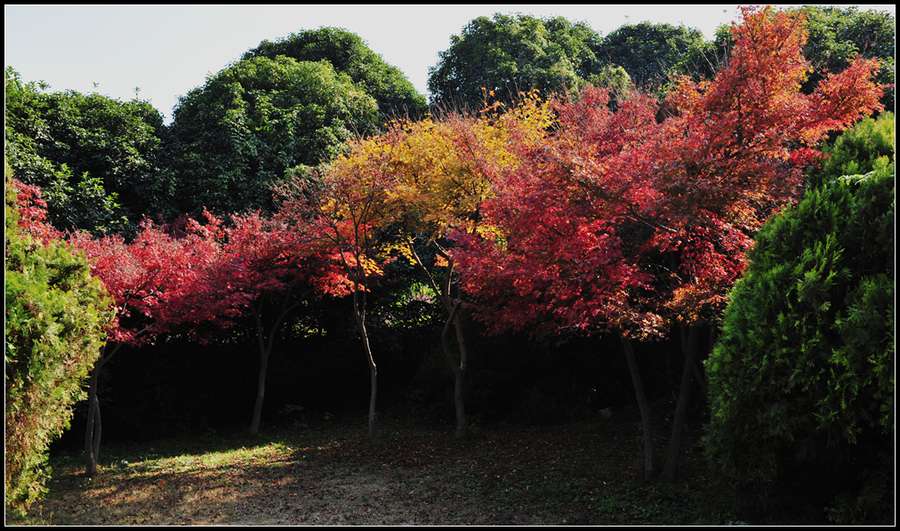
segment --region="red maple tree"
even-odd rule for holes
[[[342,289],[351,296],[352,311],[362,342],[363,350],[370,373],[370,393],[368,423],[370,444],[377,447],[380,443],[377,430],[377,368],[366,325],[368,296],[373,286],[383,275],[383,265],[393,260],[381,237],[382,229],[388,225],[398,212],[389,192],[396,186],[395,175],[380,170],[387,153],[373,149],[364,157],[340,156],[326,171],[308,181],[298,174],[293,175],[278,191],[281,203],[280,215],[292,224],[306,226],[315,237],[325,257],[342,270]],[[312,181],[315,186],[307,186]]]
[[[175,325],[200,319],[199,312],[190,313],[177,310],[184,292],[197,283],[215,255],[215,248],[208,242],[196,237],[175,238],[163,229],[145,220],[133,242],[125,242],[121,236],[110,234],[97,239],[85,232],[68,233],[66,237],[69,245],[84,252],[92,261],[92,273],[102,281],[115,301],[117,315],[114,327],[108,333],[108,340],[90,374],[88,419],[85,440],[86,473],[89,477],[97,474],[97,462],[102,431],[102,424],[98,396],[99,374],[103,367],[123,345],[141,346]],[[211,314],[205,314],[204,318],[211,318]]]
[[[215,245],[215,257],[197,280],[180,291],[176,302],[168,311],[179,316],[180,321],[210,321],[224,327],[233,325],[238,317],[249,314],[252,318],[259,350],[260,362],[256,400],[249,431],[252,436],[258,433],[264,397],[267,368],[277,331],[290,313],[306,301],[325,295],[343,296],[349,293],[349,285],[339,266],[322,246],[314,227],[301,221],[289,223],[278,217],[265,217],[258,212],[230,216],[229,223],[207,212],[205,225],[191,219],[186,228],[188,234]]]
[[[617,333],[634,370],[629,338],[665,334],[673,325],[681,329],[685,366],[664,478],[674,481],[700,328],[715,322],[724,309],[728,290],[742,273],[752,234],[775,210],[799,196],[804,165],[816,158],[813,149],[828,131],[844,128],[862,115],[878,108],[879,88],[870,80],[878,64],[860,59],[839,75],[826,78],[810,96],[799,92],[810,66],[801,54],[805,36],[802,17],[765,8],[745,8],[744,22],[731,28],[736,46],[727,64],[712,81],[695,83],[685,77],[676,81],[667,99],[674,112],[659,122],[657,102],[640,94],[621,100],[613,113],[605,92],[591,87],[572,97],[553,102],[559,120],[542,144],[520,146],[523,163],[494,181],[494,196],[482,207],[483,224],[495,228],[483,238],[470,233],[457,233],[459,268],[465,289],[481,298],[480,315],[495,329],[526,329],[538,334],[555,334],[561,329],[609,330]],[[644,421],[645,479],[656,476],[649,417],[637,371],[631,370]]]

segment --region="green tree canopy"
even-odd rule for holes
[[[596,56],[602,63],[621,66],[630,76],[634,83],[640,86],[658,87],[666,83],[669,75],[677,69],[682,68],[682,64],[691,57],[692,52],[705,49],[703,35],[699,30],[682,26],[643,22],[624,25],[607,35],[595,50]]]
[[[136,99],[124,102],[95,93],[86,95],[73,91],[43,93],[49,87],[46,83],[24,82],[14,68],[6,67],[5,154],[18,179],[27,184],[39,186],[45,193],[51,223],[59,229],[110,230],[135,230],[143,215],[154,213],[165,200],[159,198],[158,166],[161,138],[164,134],[163,117],[149,102]]]
[[[382,114],[388,118],[403,117],[417,118],[427,110],[425,97],[417,92],[412,84],[399,69],[386,63],[381,56],[372,51],[359,36],[344,29],[331,27],[324,27],[314,30],[306,30],[275,41],[264,40],[259,46],[246,52],[242,58],[265,57],[272,59],[282,55],[301,62],[306,61],[315,62],[323,60],[328,61],[337,72],[345,73],[367,93],[375,99]]]
[[[449,49],[439,53],[438,63],[429,69],[428,89],[431,93],[432,103],[448,108],[476,110],[482,108],[490,90],[501,102],[516,99],[519,93],[538,89],[546,96],[550,93],[579,86],[587,78],[600,72],[601,65],[594,51],[600,42],[600,36],[585,23],[573,23],[562,17],[539,19],[529,15],[509,15],[495,14],[493,18],[480,17],[467,24],[460,35],[452,35]]]
[[[91,277],[90,264],[83,254],[75,254],[62,241],[53,240],[45,243],[19,228],[16,189],[10,178],[11,169],[6,165],[5,295],[5,380],[6,384],[5,477],[5,507],[22,511],[43,494],[50,472],[46,465],[48,444],[69,426],[73,404],[85,395],[81,388],[106,336],[106,329],[113,322],[115,310],[101,283]]]
[[[287,169],[300,165],[314,166],[330,160],[342,150],[344,142],[356,133],[371,132],[378,118],[378,104],[345,74],[336,71],[328,61],[301,62],[280,55],[274,59],[258,57],[238,61],[208,78],[204,86],[193,89],[178,102],[171,128],[171,158],[169,168],[177,184],[177,213],[195,211],[204,207],[219,213],[273,208],[270,186],[281,181]]]

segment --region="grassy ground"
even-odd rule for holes
[[[728,509],[731,501],[712,485],[698,448],[687,447],[680,463],[680,480],[674,485],[642,485],[642,460],[639,429],[635,422],[617,419],[544,428],[503,425],[477,429],[468,440],[454,441],[451,428],[382,420],[379,424],[380,448],[369,447],[365,422],[321,421],[315,425],[265,430],[259,437],[217,434],[177,437],[144,444],[109,444],[101,448],[100,476],[91,480],[84,477],[81,455],[58,455],[50,460],[54,471],[48,497],[34,505],[25,518],[7,513],[6,524],[107,525],[233,524],[238,525],[306,524],[311,525],[386,525],[673,524],[726,524],[737,519]]]

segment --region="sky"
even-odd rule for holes
[[[71,89],[83,93],[95,92],[124,101],[137,97],[151,102],[169,124],[178,97],[205,83],[206,77],[219,71],[264,40],[274,41],[300,31],[329,26],[343,28],[356,34],[387,63],[400,69],[421,94],[428,95],[426,87],[429,68],[437,64],[439,52],[449,48],[451,35],[459,35],[465,25],[476,17],[520,13],[542,18],[561,15],[573,22],[585,22],[603,37],[623,25],[644,22],[683,25],[700,30],[709,41],[719,26],[739,19],[738,5],[598,5],[484,4],[462,5],[375,5],[331,4],[327,5],[211,5],[5,5],[5,66],[13,66],[25,82],[46,81],[51,92]],[[895,5],[860,5],[860,9],[875,9],[895,14]]]

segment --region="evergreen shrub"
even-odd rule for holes
[[[10,170],[7,165],[5,257],[6,302],[5,339],[6,426],[5,435],[5,507],[22,512],[47,491],[45,485],[51,473],[46,463],[49,443],[69,426],[73,404],[84,395],[82,386],[106,336],[106,329],[114,319],[115,310],[102,285],[91,276],[90,265],[83,255],[75,255],[62,241],[51,241],[45,244],[19,228],[15,192],[9,177]]]
[[[707,363],[711,416],[705,439],[708,460],[720,478],[757,497],[769,516],[828,519],[836,523],[886,523],[893,519],[894,345],[894,164],[876,163],[876,169],[865,175],[835,177],[807,191],[802,202],[770,220],[758,234],[745,277],[734,285],[718,342]],[[859,126],[850,137],[854,143],[862,137]],[[872,123],[864,122],[861,127],[872,129]]]

